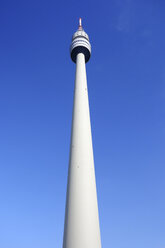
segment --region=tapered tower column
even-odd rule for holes
[[[67,194],[65,218],[64,236],[63,243],[63,248],[101,248],[99,222],[97,200],[94,165],[93,154],[90,119],[87,84],[85,63],[90,59],[91,49],[88,36],[82,28],[80,19],[79,29],[73,36],[71,48],[71,58],[76,64],[76,72],[75,85],[74,102],[72,122],[72,130],[70,151],[70,155],[68,179]]]

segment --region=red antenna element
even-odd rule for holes
[[[79,18],[79,30],[82,30],[82,20],[83,19]]]

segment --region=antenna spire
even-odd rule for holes
[[[79,30],[82,30],[82,18],[79,18]]]

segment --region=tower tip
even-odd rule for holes
[[[79,30],[82,30],[82,18],[79,18]]]

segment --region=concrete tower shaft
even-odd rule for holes
[[[63,248],[101,248],[101,244],[99,223],[97,199],[94,164],[93,153],[90,119],[86,73],[85,63],[86,59],[84,52],[77,52],[76,57],[76,71],[75,84],[74,101],[72,123],[72,127],[70,151],[70,156],[68,178],[67,193],[65,217],[65,222],[63,244]]]

